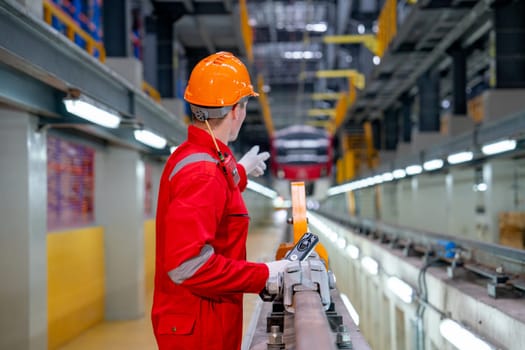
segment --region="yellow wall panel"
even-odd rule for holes
[[[102,321],[104,317],[105,278],[104,263],[104,233],[102,227],[92,227],[52,233],[47,234],[48,282],[48,349],[55,349],[75,337],[83,331]]]
[[[155,267],[155,219],[151,219],[144,222],[144,264],[146,291],[146,295],[149,296],[153,290]]]

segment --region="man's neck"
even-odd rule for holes
[[[222,142],[227,145],[229,139],[229,135],[228,131],[226,127],[224,127],[225,123],[224,122],[219,125],[215,126],[210,125],[211,130],[213,133],[213,137],[214,137]],[[195,122],[194,125],[195,126],[209,133],[210,133],[210,129],[206,126],[206,123],[202,122]]]

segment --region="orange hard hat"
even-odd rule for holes
[[[222,51],[211,55],[201,60],[194,68],[190,76],[184,95],[184,99],[191,104],[209,107],[216,107],[231,106],[237,104],[243,98],[249,96],[258,96],[251,83],[249,74],[245,65],[236,57],[232,53]]]

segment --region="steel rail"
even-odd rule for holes
[[[295,309],[294,322],[296,350],[336,350],[335,340],[328,323],[319,295],[316,291],[299,291],[294,294],[294,301]]]

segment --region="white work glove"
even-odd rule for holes
[[[289,260],[285,259],[281,260],[280,260],[268,262],[264,263],[268,266],[269,272],[269,278],[267,279],[272,279],[277,277],[279,273],[283,273],[288,266],[293,262]]]
[[[252,147],[252,148],[237,162],[243,166],[247,174],[257,177],[263,175],[266,168],[265,162],[271,155],[267,152],[258,153],[259,151],[259,146],[257,145]]]

